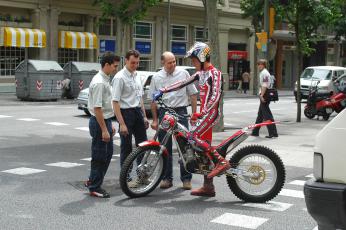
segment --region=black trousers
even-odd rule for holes
[[[260,102],[260,104],[256,121],[256,124],[269,120],[274,121],[274,119],[271,111],[269,106],[270,102],[264,102],[266,103]],[[274,123],[273,125],[269,125],[267,126],[268,132],[270,136],[278,136],[276,126]],[[259,134],[260,127],[253,129],[252,134],[257,135]]]

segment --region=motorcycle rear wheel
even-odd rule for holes
[[[309,119],[313,119],[315,117],[315,113],[313,111],[312,107],[309,106],[305,108],[304,111],[304,115]]]
[[[137,147],[125,160],[121,169],[119,180],[122,191],[129,197],[132,198],[142,197],[145,196],[151,192],[157,187],[161,180],[165,171],[164,167],[166,164],[167,158],[160,154],[159,155],[160,147],[158,146],[145,146],[143,147]]]
[[[285,179],[285,169],[282,161],[278,155],[272,150],[266,147],[257,145],[253,145],[249,146],[246,146],[240,149],[231,157],[230,162],[232,167],[252,173],[257,176],[250,177],[242,176],[227,176],[227,182],[229,187],[235,196],[246,202],[263,203],[272,199],[278,195],[284,185]]]

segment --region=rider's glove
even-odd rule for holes
[[[191,117],[191,121],[196,122],[198,118],[199,119],[202,118],[203,115],[200,113],[193,113]]]
[[[154,92],[152,96],[154,97],[152,97],[154,102],[155,101],[156,101],[162,97],[163,93],[161,90],[157,90],[159,91]]]

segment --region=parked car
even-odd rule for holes
[[[322,230],[327,229],[346,229],[346,169],[345,165],[346,159],[346,144],[345,140],[346,134],[346,110],[343,110],[318,133],[316,137],[315,144],[313,162],[313,172],[314,178],[306,182],[304,186],[304,192],[307,209],[311,216],[315,219],[318,224],[318,229]]]
[[[144,105],[147,115],[150,115],[151,111],[151,101],[147,99],[147,93],[150,84],[151,78],[155,72],[143,71],[137,71],[137,76],[139,79],[142,85],[144,92],[143,99]],[[80,91],[79,96],[78,94],[77,101],[78,109],[83,110],[86,114],[90,116],[90,113],[88,109],[88,108],[88,107],[89,88]]]
[[[318,89],[319,93],[331,93],[335,92],[335,88],[333,82],[336,79],[340,76],[346,73],[346,68],[337,66],[316,66],[312,67],[307,67],[303,72],[300,77],[300,82],[301,86],[300,87],[301,99],[307,99],[307,98],[312,87],[316,86],[318,83]],[[296,81],[294,91],[294,95],[297,101],[297,83]]]

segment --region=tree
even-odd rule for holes
[[[323,25],[327,24],[332,17],[332,11],[326,6],[331,2],[328,0],[321,1],[311,0],[289,0],[291,1],[286,1],[284,6],[281,1],[272,1],[274,2],[277,14],[281,16],[283,20],[288,21],[290,25],[294,28],[295,34],[297,51],[298,63],[298,73],[300,73],[296,76],[297,84],[297,114],[296,121],[299,122],[301,121],[301,106],[300,83],[300,76],[303,69],[303,55],[309,55],[315,51],[310,45],[316,41],[316,39],[321,36],[318,30]]]
[[[102,13],[102,19],[111,17],[115,17],[119,19],[123,23],[132,24],[139,19],[143,18],[150,7],[153,7],[163,1],[161,0],[94,0],[94,5],[98,5],[101,9]]]
[[[240,7],[243,13],[243,15],[242,13],[243,18],[251,18],[252,25],[255,31],[255,33],[260,32],[261,32],[262,28],[262,24],[264,11],[264,1],[262,0],[241,0],[240,3]],[[258,90],[258,85],[257,64],[257,55],[258,53],[256,44],[254,44],[254,58],[255,56],[254,66],[252,67],[253,71],[253,94],[257,96]]]
[[[341,36],[346,37],[346,0],[334,0],[330,2],[330,6],[331,10],[333,13],[332,20],[331,18],[330,24],[335,32],[336,37],[336,40],[340,40]]]

